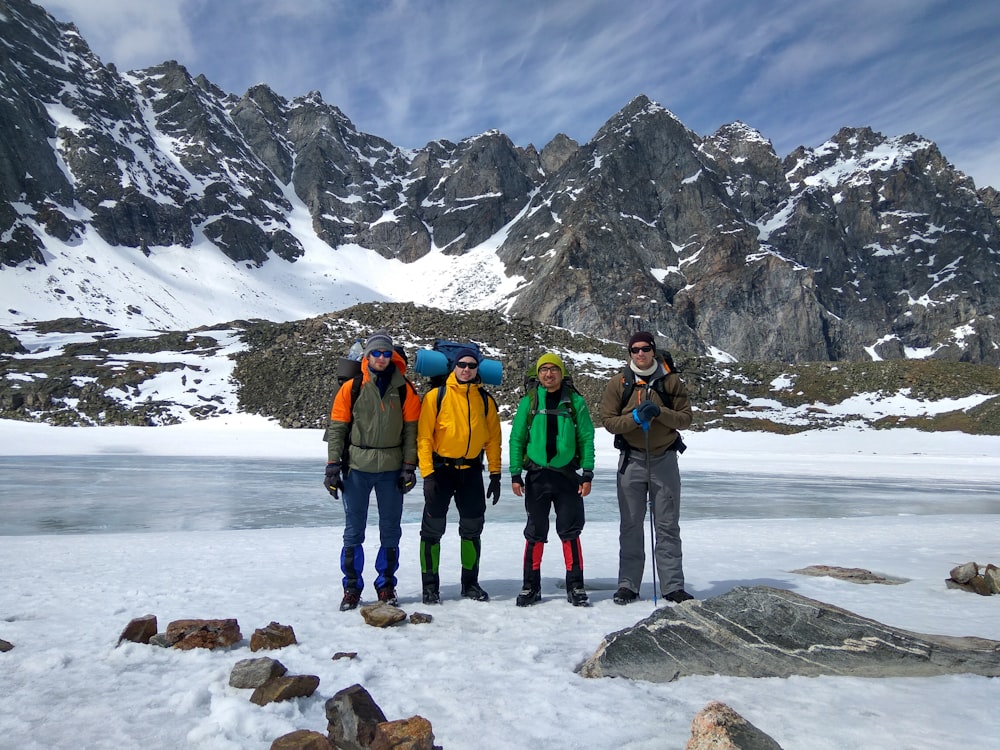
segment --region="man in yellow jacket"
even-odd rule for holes
[[[459,530],[461,550],[461,592],[463,597],[479,601],[488,601],[489,597],[479,584],[479,565],[487,496],[496,504],[500,496],[501,460],[501,431],[496,402],[482,387],[478,371],[480,356],[475,348],[463,348],[456,354],[454,367],[444,385],[425,394],[418,425],[417,442],[419,468],[422,477],[425,503],[422,517],[420,549],[423,594],[422,601],[426,604],[440,603],[440,582],[439,577],[440,541],[445,532],[450,501],[453,497],[459,513]],[[488,464],[490,479],[488,492],[484,492],[482,477],[484,452]]]

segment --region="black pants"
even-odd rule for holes
[[[579,538],[585,523],[584,502],[579,493],[579,482],[575,477],[567,473],[549,469],[528,470],[526,478],[525,503],[527,518],[524,534],[526,541],[523,562],[523,582],[526,589],[540,590],[542,557],[549,530],[549,512],[554,507],[556,516],[556,531],[562,542],[566,573],[567,590],[583,585],[583,561]]]
[[[460,553],[462,569],[461,578],[463,586],[478,582],[481,547],[481,536],[484,526],[486,501],[481,468],[471,467],[462,469],[445,466],[434,470],[434,492],[429,496],[425,491],[425,503],[422,517],[420,539],[421,570],[423,586],[436,588],[439,584],[438,570],[440,551],[440,541],[446,530],[448,508],[453,497],[459,514]]]
[[[549,516],[551,508],[555,509],[557,535],[563,541],[577,539],[582,531],[585,523],[584,502],[579,493],[579,481],[574,477],[566,473],[550,469],[535,469],[527,471],[524,501],[527,518],[524,534],[526,541],[546,542],[550,525]]]

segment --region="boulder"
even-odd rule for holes
[[[691,736],[686,746],[686,750],[781,750],[781,746],[768,735],[760,730],[727,705],[717,701],[712,701],[695,716],[691,728]]]
[[[209,649],[226,648],[242,640],[242,636],[236,619],[220,619],[210,620],[188,619],[175,621],[168,625],[165,636],[166,643],[176,649],[187,650],[195,648],[205,648]]]
[[[294,631],[291,626],[283,625],[273,621],[265,627],[256,629],[250,639],[250,651],[279,649],[297,643]]]
[[[846,568],[837,566],[821,565],[815,565],[790,571],[795,574],[814,576],[830,577],[854,583],[865,584],[877,583],[875,584],[897,585],[907,582],[907,579],[885,575],[861,568]]]
[[[945,582],[948,588],[955,588],[985,596],[1000,593],[1000,572],[995,565],[991,563],[982,568],[975,562],[968,562],[953,568]]]
[[[955,567],[950,572],[950,579],[961,584],[968,584],[979,572],[977,563],[973,562],[968,562]]]
[[[419,716],[414,716],[407,719],[385,722],[378,724],[375,729],[375,736],[370,746],[370,750],[434,750],[433,735],[431,724],[426,718]]]
[[[297,730],[273,740],[269,750],[336,750],[334,746],[326,736],[318,732],[307,730]]]
[[[234,666],[229,679],[229,685],[236,688],[245,689],[254,689],[266,683],[273,678],[282,676],[287,673],[287,668],[279,661],[266,657],[251,659],[244,659],[237,662]]]
[[[657,611],[634,626],[607,636],[594,654],[576,670],[585,677],[622,677],[666,683],[690,675],[724,675],[744,677],[772,677],[837,675],[863,677],[931,676],[966,673],[1000,677],[1000,642],[981,638],[921,634],[894,628],[828,604],[781,589],[757,586],[737,587],[723,595],[702,601],[695,600]]]
[[[337,692],[325,705],[325,711],[328,722],[328,736],[337,747],[346,750],[363,750],[370,747],[375,735],[376,726],[386,721],[386,716],[365,688],[358,683]]]
[[[125,641],[148,644],[151,638],[156,635],[158,626],[156,615],[149,614],[141,617],[132,619],[121,633],[117,642],[116,647]]]
[[[361,607],[360,612],[366,623],[372,626],[381,628],[390,626],[405,620],[407,616],[405,611],[399,608],[384,602],[378,602],[378,603]]]
[[[301,697],[309,697],[314,693],[320,682],[320,677],[312,675],[296,675],[275,677],[256,688],[250,698],[251,702],[261,706],[274,702],[279,702]]]

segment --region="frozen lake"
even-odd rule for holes
[[[322,487],[323,462],[314,460],[202,458],[117,454],[94,456],[28,456],[0,457],[0,535],[93,534],[104,533],[340,526],[344,517],[340,506]],[[811,518],[911,515],[1000,514],[1000,484],[974,481],[748,474],[683,470],[682,520],[710,519]],[[586,505],[589,521],[617,521],[614,475],[599,471]],[[506,476],[500,503],[487,509],[487,522],[523,522],[523,502],[511,493]],[[418,522],[423,507],[420,485],[405,498],[403,522]],[[449,528],[457,523],[457,513],[451,510]],[[369,524],[377,519],[373,500]]]

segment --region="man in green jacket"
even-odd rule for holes
[[[594,426],[583,397],[564,381],[566,372],[561,358],[553,353],[545,353],[537,360],[535,368],[539,384],[520,400],[512,425],[509,443],[512,489],[515,495],[525,498],[527,521],[524,531],[526,542],[523,561],[523,587],[516,600],[516,606],[529,606],[541,600],[541,562],[549,528],[549,512],[554,506],[556,517],[556,531],[562,543],[566,573],[567,600],[575,606],[588,606],[589,602],[584,583],[582,553],[579,538],[585,523],[583,498],[590,494],[594,463]],[[521,470],[526,472],[526,485]]]

